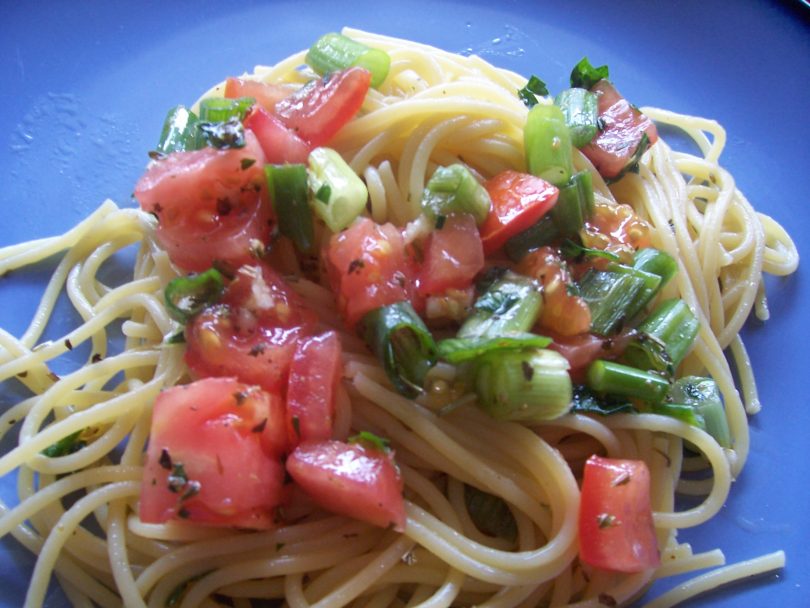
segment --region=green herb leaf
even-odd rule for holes
[[[471,519],[477,528],[482,532],[491,536],[513,541],[517,538],[517,523],[506,502],[501,498],[469,485],[465,485],[464,492],[465,503]]]
[[[518,96],[529,109],[539,103],[537,96],[548,96],[549,92],[546,83],[533,74],[529,79],[526,85],[517,92]]]
[[[375,434],[368,431],[363,431],[353,436],[349,437],[348,442],[351,444],[364,444],[380,451],[387,452],[391,449],[389,440],[385,438],[380,437]]]
[[[51,458],[59,457],[69,455],[77,451],[86,446],[86,442],[79,439],[83,430],[79,430],[57,441],[57,442],[46,448],[41,453],[45,456]]]
[[[563,255],[568,258],[593,257],[597,257],[616,262],[620,262],[620,257],[614,253],[593,248],[585,247],[569,239],[564,242],[561,248]]]
[[[600,80],[609,78],[609,70],[607,65],[603,65],[599,67],[594,67],[590,62],[586,56],[573,68],[570,78],[570,83],[572,87],[577,87],[590,90],[593,85]]]
[[[212,268],[204,272],[174,279],[166,287],[164,295],[166,306],[169,313],[174,319],[185,324],[189,319],[210,304],[216,302],[224,290],[224,278],[218,270]]]

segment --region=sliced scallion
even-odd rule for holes
[[[637,327],[637,336],[627,346],[622,356],[622,361],[641,369],[654,370],[671,376],[691,348],[699,330],[699,321],[686,303],[679,299],[671,299],[660,303]]]
[[[177,278],[169,282],[164,291],[164,298],[167,310],[174,319],[184,324],[192,317],[209,305],[218,301],[224,290],[224,279],[221,273],[213,267],[201,273]]]
[[[253,97],[227,98],[210,97],[201,101],[199,107],[199,117],[202,122],[224,122],[230,119],[235,118],[241,121],[245,118],[247,112],[256,102]]]
[[[571,142],[575,147],[580,148],[591,142],[598,132],[598,103],[596,95],[583,88],[574,87],[562,91],[555,98],[555,105],[560,107],[571,135]]]
[[[732,439],[723,403],[717,385],[714,380],[710,378],[690,376],[678,379],[673,385],[666,399],[673,404],[682,404],[694,410],[704,421],[704,429],[723,447],[732,448]]]
[[[475,359],[480,356],[494,351],[517,350],[529,348],[544,348],[550,344],[552,340],[547,337],[524,332],[491,337],[451,338],[442,340],[437,343],[439,357],[451,364],[457,364]]]
[[[670,386],[669,382],[659,374],[645,371],[615,362],[603,360],[596,360],[589,367],[586,374],[586,385],[597,393],[636,398],[651,404],[662,402],[666,396]]]
[[[531,329],[541,312],[542,300],[540,285],[532,279],[512,272],[507,272],[491,284],[488,288],[474,303],[472,313],[462,325],[457,334],[457,338],[496,338],[516,332],[526,332]]]
[[[337,33],[327,33],[316,41],[308,51],[305,60],[308,65],[319,75],[324,76],[335,71],[357,66],[364,68],[371,73],[371,86],[377,88],[385,81],[390,67],[390,57],[386,52],[379,49],[369,47],[344,35]]]
[[[328,148],[320,147],[313,150],[308,156],[308,186],[310,194],[310,206],[318,217],[323,220],[332,232],[339,232],[345,228],[364,211],[368,197],[368,192],[364,183],[344,160],[338,152]]]
[[[270,194],[281,234],[290,238],[299,250],[306,253],[311,253],[315,244],[313,219],[308,200],[308,178],[306,166],[302,164],[285,164],[283,165],[265,165],[264,169]]]
[[[634,274],[590,269],[582,278],[578,284],[579,294],[588,304],[591,314],[591,330],[595,333],[601,335],[608,335],[620,329],[623,323],[627,318],[627,312],[638,308],[637,301],[645,287],[645,279]]]
[[[160,153],[167,154],[173,152],[197,149],[197,127],[198,117],[186,107],[179,105],[169,111],[165,119],[159,142],[156,149]]]
[[[491,199],[486,189],[477,181],[468,168],[460,164],[454,164],[449,166],[437,168],[427,183],[423,193],[421,203],[423,211],[430,219],[448,215],[452,213],[469,213],[474,217],[478,225],[482,224],[488,215],[491,205]]]
[[[560,108],[554,105],[537,104],[529,111],[524,129],[524,146],[527,165],[530,173],[544,179],[555,186],[564,186],[569,180],[573,172],[571,139],[568,128]]]

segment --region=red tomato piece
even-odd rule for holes
[[[475,220],[471,214],[453,214],[447,217],[442,227],[433,231],[428,237],[424,249],[424,260],[417,276],[417,288],[419,293],[424,296],[444,293],[448,289],[466,289],[472,282],[475,276],[484,266],[484,255],[482,243]]]
[[[593,455],[586,461],[582,485],[579,521],[580,560],[594,567],[617,572],[636,573],[660,565],[660,559],[653,521],[650,497],[650,473],[644,461],[605,458]]]
[[[247,383],[256,384],[275,394],[283,393],[298,339],[311,334],[315,326],[316,317],[270,266],[265,264],[240,268],[235,279],[227,288],[221,302],[204,310],[189,321],[186,328],[187,349],[185,359],[190,369],[197,377],[212,376],[234,376]]]
[[[402,492],[403,483],[393,459],[393,454],[357,443],[346,443],[334,440],[320,442],[303,443],[292,452],[286,462],[287,470],[294,480],[314,501],[327,510],[382,527],[392,526],[397,531],[404,531],[406,521]]]
[[[487,181],[485,186],[492,200],[492,207],[480,230],[484,251],[488,255],[500,249],[508,239],[529,228],[547,213],[556,203],[559,192],[555,186],[536,176],[511,170],[506,170]]]
[[[359,67],[352,67],[310,82],[294,94],[276,104],[276,113],[285,125],[292,130],[300,137],[310,143],[313,148],[327,144],[338,131],[356,115],[362,106],[370,85],[371,75],[369,71]]]
[[[265,155],[266,162],[272,164],[295,163],[306,163],[312,147],[289,128],[283,124],[279,118],[260,107],[254,107],[245,119],[244,124],[245,128],[253,132],[258,140]]]
[[[397,228],[391,224],[379,225],[369,218],[360,217],[347,229],[330,237],[327,254],[328,268],[332,288],[338,299],[338,305],[348,325],[352,328],[364,314],[379,307],[410,299],[414,292],[413,270],[406,256],[403,237]]]
[[[645,132],[652,146],[658,139],[657,130],[653,122],[625,99],[620,94],[608,80],[600,80],[590,90],[597,94],[599,118],[602,128],[593,141],[582,148],[582,151],[594,165],[600,174],[606,179],[615,178],[623,171],[635,153]]]
[[[330,331],[326,333],[301,339],[297,345],[290,369],[287,393],[286,426],[290,446],[296,446],[301,442],[326,440],[331,438],[335,411],[336,389],[342,375],[341,346],[340,340],[336,332]]]
[[[233,99],[241,97],[251,97],[255,99],[257,104],[269,112],[274,112],[275,106],[278,102],[295,92],[296,88],[290,85],[266,83],[250,79],[231,77],[227,78],[224,93],[225,98]]]
[[[187,271],[201,271],[210,267],[215,260],[224,261],[235,266],[252,261],[251,242],[255,240],[265,242],[269,236],[270,206],[267,200],[263,167],[265,157],[255,137],[246,132],[246,145],[242,148],[222,150],[211,148],[185,152],[175,152],[162,159],[152,163],[136,185],[135,196],[143,210],[155,214],[159,220],[157,238],[175,264]]]
[[[143,476],[139,510],[141,520],[148,523],[160,523],[173,519],[182,519],[208,525],[260,529],[273,528],[276,508],[283,499],[284,469],[280,459],[284,446],[278,444],[278,428],[283,429],[283,402],[279,397],[231,378],[210,378],[187,384],[164,390],[155,401],[149,442]]]

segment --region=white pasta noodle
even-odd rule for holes
[[[145,524],[137,518],[137,504],[152,403],[160,390],[187,380],[182,347],[164,341],[181,329],[163,308],[162,290],[177,272],[155,242],[155,221],[150,215],[106,201],[82,223],[62,235],[0,249],[0,276],[60,254],[61,258],[26,331],[18,338],[0,329],[0,382],[21,382],[32,395],[0,415],[0,435],[18,428],[19,442],[0,458],[0,476],[18,472],[19,504],[0,507],[0,535],[10,534],[38,556],[25,606],[41,605],[51,576],[55,576],[74,605],[161,606],[184,589],[179,606],[216,606],[215,594],[229,596],[235,606],[250,606],[249,598],[285,598],[288,607],[389,606],[597,606],[634,601],[655,578],[720,566],[726,561],[719,549],[696,555],[676,538],[677,529],[702,525],[720,510],[749,453],[748,416],[760,410],[752,369],[738,331],[753,309],[767,316],[761,274],[789,275],[797,268],[799,254],[786,231],[775,221],[755,210],[718,163],[726,135],[716,122],[643,107],[651,119],[680,128],[693,139],[701,155],[675,151],[661,140],[644,155],[639,170],[609,187],[594,174],[596,197],[607,204],[627,203],[650,224],[652,243],[678,260],[679,273],[663,297],[680,296],[701,320],[701,331],[682,371],[712,375],[722,392],[735,448],[723,449],[710,435],[674,419],[648,414],[595,417],[573,414],[533,427],[491,420],[471,402],[439,415],[428,400],[411,401],[392,390],[380,365],[342,325],[330,290],[301,277],[290,283],[319,316],[321,326],[339,331],[344,347],[344,376],[338,399],[336,437],[366,428],[392,440],[405,482],[407,524],[403,535],[326,513],[270,531],[250,532],[194,526],[187,523]],[[417,216],[423,187],[436,167],[459,161],[484,179],[506,168],[524,170],[523,127],[528,111],[514,92],[525,84],[525,77],[494,67],[477,57],[463,57],[420,44],[348,29],[345,34],[391,54],[391,71],[381,87],[370,92],[361,113],[330,142],[369,186],[371,218],[403,226]],[[593,572],[577,560],[578,475],[585,457],[592,453],[645,460],[651,471],[654,521],[664,563],[657,569],[633,575]],[[475,529],[464,505],[464,483],[504,498],[514,515],[518,533],[515,542],[490,537]],[[706,573],[652,601],[650,607],[672,606],[712,587],[784,566],[782,552]],[[271,67],[257,67],[251,78],[302,85],[310,76],[299,53]],[[134,277],[118,285],[105,284],[100,271],[106,261],[137,243]],[[82,320],[55,340],[41,339],[63,291]],[[73,454],[48,459],[40,451],[77,431],[88,445]],[[87,361],[58,378],[51,363],[82,344],[90,346]],[[675,511],[675,494],[680,491],[701,495],[704,502],[686,511]],[[681,479],[684,468],[707,470],[708,480]],[[685,462],[684,441],[703,455]],[[67,509],[61,499],[77,492],[82,496]],[[726,355],[740,374],[739,391]],[[579,154],[574,164],[593,169]],[[113,336],[121,327],[124,348]],[[221,95],[221,84],[205,95]]]

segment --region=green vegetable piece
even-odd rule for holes
[[[378,308],[367,313],[361,320],[361,334],[371,349],[382,362],[387,375],[398,392],[409,397],[414,397],[422,392],[427,372],[436,363],[437,347],[430,332],[409,302],[404,301]]]
[[[693,408],[687,405],[664,403],[657,403],[652,406],[650,410],[652,413],[667,416],[681,421],[700,429],[705,430],[705,421],[702,415]]]
[[[579,294],[588,304],[591,314],[591,330],[595,333],[601,335],[608,335],[620,329],[623,323],[628,317],[627,312],[638,308],[637,301],[645,296],[644,290],[646,285],[645,278],[636,274],[618,272],[606,270],[602,271],[590,269],[582,278],[578,284]]]
[[[536,422],[558,418],[570,410],[572,399],[572,384],[568,371],[569,365],[566,359],[555,351],[544,349],[530,349],[519,351],[497,351],[486,354],[475,361],[475,389],[479,405],[495,419]]]
[[[655,274],[661,277],[661,289],[674,277],[678,270],[677,261],[665,252],[654,248],[644,248],[636,251],[633,262],[633,267],[643,271]]]
[[[373,433],[368,431],[360,431],[359,433],[348,438],[348,443],[353,444],[364,444],[382,452],[389,452],[391,449],[390,440],[380,437]]]
[[[571,411],[573,413],[596,414],[602,416],[606,416],[621,413],[635,413],[636,411],[632,404],[626,399],[608,395],[598,395],[584,385],[575,385],[573,393],[573,401]]]
[[[477,224],[481,225],[485,220],[491,207],[491,200],[487,191],[464,165],[454,164],[449,166],[437,168],[429,180],[423,193],[421,203],[423,211],[430,219],[448,215],[452,213],[470,213],[475,219]]]
[[[389,72],[390,64],[390,57],[385,51],[369,47],[348,37],[338,33],[327,33],[316,41],[306,54],[305,62],[319,75],[324,76],[335,71],[357,66],[367,69],[371,74],[371,86],[377,88],[382,85]]]
[[[529,79],[524,87],[518,90],[518,96],[528,108],[531,108],[538,104],[537,96],[548,96],[549,92],[546,83],[533,74]]]
[[[510,541],[515,541],[517,537],[517,524],[513,514],[506,503],[502,498],[469,485],[465,484],[464,489],[465,504],[471,520],[478,529],[485,534]]]
[[[86,442],[80,439],[83,430],[79,430],[66,436],[44,449],[41,453],[45,456],[51,458],[66,456],[76,452],[86,446]]]
[[[292,240],[298,250],[305,253],[312,253],[315,245],[314,227],[312,213],[309,203],[308,188],[308,178],[306,166],[302,164],[285,164],[283,165],[265,165],[264,170],[277,219],[279,231]]]
[[[496,337],[451,338],[442,340],[437,343],[439,358],[453,364],[457,364],[474,359],[485,354],[495,351],[520,350],[528,348],[545,348],[553,341],[547,337],[525,332],[517,332]]]
[[[700,322],[686,303],[679,299],[672,299],[660,303],[650,315],[637,326],[638,336],[628,344],[622,356],[622,361],[641,369],[653,370],[672,376],[677,368],[692,346],[700,328]]]
[[[632,320],[641,312],[660,290],[662,280],[659,275],[621,264],[612,263],[607,266],[609,271],[636,277],[642,279],[642,285],[636,297],[627,307],[624,312],[626,320]]]
[[[586,373],[586,385],[597,393],[636,398],[651,404],[661,403],[666,396],[670,386],[667,379],[658,374],[644,371],[614,362],[603,360],[596,360],[589,367]]]
[[[241,148],[246,145],[243,125],[238,118],[233,117],[223,122],[206,122],[200,121],[196,123],[198,134],[198,149],[207,146],[219,149],[224,149]]]
[[[313,150],[308,157],[308,187],[310,195],[309,202],[313,211],[329,228],[333,232],[339,232],[348,226],[365,210],[368,197],[368,192],[364,183],[344,160],[338,152],[328,148],[320,147]]]
[[[717,385],[714,380],[710,378],[689,376],[677,380],[673,385],[666,399],[673,404],[682,404],[694,410],[696,417],[702,418],[704,422],[703,428],[724,448],[732,448],[732,439],[723,403]]]
[[[591,142],[598,133],[598,104],[597,95],[583,88],[570,88],[559,93],[555,99],[555,104],[561,108],[565,122],[569,129],[572,143],[576,148],[581,148]]]
[[[552,218],[551,214],[547,214],[532,226],[520,233],[510,238],[506,243],[504,247],[504,251],[509,258],[514,261],[518,261],[531,251],[546,245],[550,245],[560,237],[560,233],[556,224]]]
[[[609,70],[607,65],[596,67],[592,66],[587,57],[585,57],[576,64],[571,73],[570,78],[571,87],[580,88],[590,90],[593,85],[600,80],[609,78]]]
[[[167,310],[172,317],[179,322],[185,324],[192,317],[208,306],[218,301],[224,289],[224,279],[221,273],[215,269],[211,268],[201,273],[177,278],[169,282],[164,291],[164,299]]]
[[[569,131],[560,108],[554,105],[537,104],[529,112],[524,130],[524,147],[528,169],[531,174],[538,176],[558,187],[563,186],[569,181],[573,172],[572,155],[572,149]]]
[[[512,272],[506,272],[502,277],[491,284],[488,288],[475,302],[472,313],[462,325],[457,334],[457,338],[498,338],[518,332],[528,332],[533,326],[541,311],[542,299],[540,285],[532,279]]]
[[[160,154],[167,154],[173,152],[197,149],[197,127],[198,117],[184,106],[179,105],[169,111],[165,119],[159,142],[156,149]]]
[[[201,122],[210,122],[215,123],[228,121],[234,118],[240,121],[244,119],[248,111],[257,101],[251,97],[242,97],[234,99],[228,98],[210,97],[201,101],[199,107],[199,117]]]

